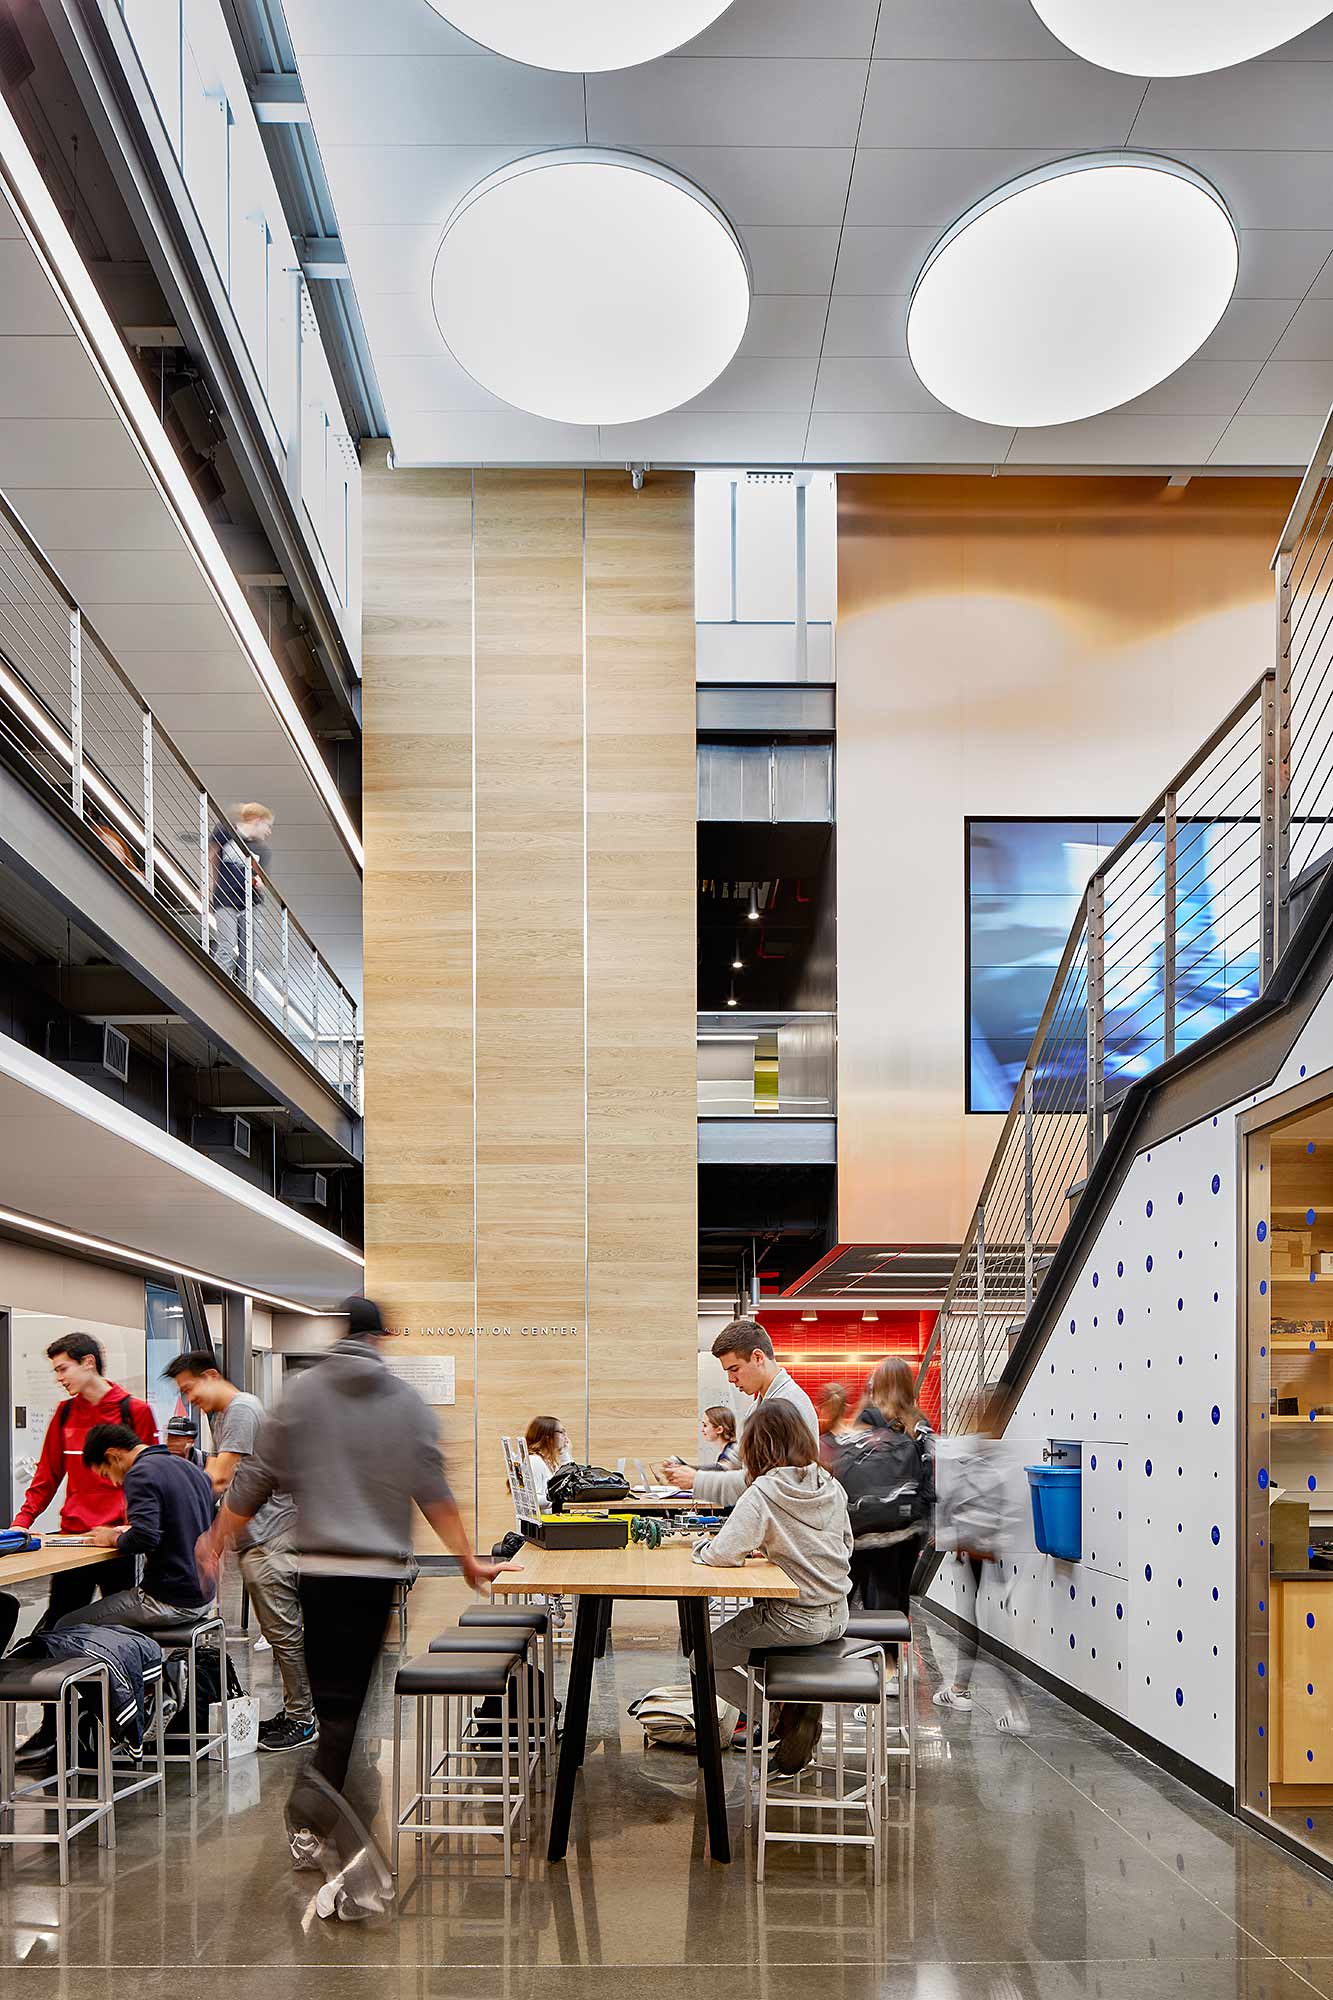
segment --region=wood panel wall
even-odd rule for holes
[[[655,1454],[693,1440],[696,1399],[694,691],[691,478],[658,477],[636,495],[624,475],[550,471],[390,472],[383,450],[367,456],[365,475],[366,1208],[368,1289],[403,1331],[401,1350],[455,1355],[458,1401],[441,1418],[459,1498],[476,1506],[483,1543],[509,1525],[498,1440],[541,1412],[562,1417],[577,1455]]]

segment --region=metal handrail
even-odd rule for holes
[[[236,830],[134,685],[8,498],[0,491],[0,516],[36,577],[24,576],[11,546],[0,540],[0,692],[21,720],[30,758],[55,783],[78,816],[106,841],[186,934],[217,960],[221,943],[208,862],[215,827]],[[359,1105],[360,1071],[357,1003],[328,965],[268,874],[256,864],[246,877],[243,907],[237,906],[234,975],[250,998],[350,1104]],[[130,759],[139,784],[126,784],[89,747],[101,730],[104,750],[137,734],[107,708],[113,699],[137,717],[138,747]],[[161,806],[187,810],[195,822],[174,853],[161,824]],[[94,697],[89,686],[93,666],[106,683]],[[167,796],[170,775],[189,789]],[[63,658],[51,635],[62,627]],[[143,854],[140,869],[127,842]]]

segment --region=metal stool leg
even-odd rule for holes
[[[545,1688],[546,1773],[548,1778],[554,1773],[556,1745],[556,1704],[554,1666],[554,1637],[551,1620],[548,1615],[543,1641]]]
[[[67,1886],[69,1874],[68,1853],[69,1834],[68,1769],[68,1700],[70,1691],[68,1687],[62,1690],[57,1705],[56,1728],[56,1806],[59,1876],[61,1887]]]
[[[510,1813],[511,1797],[511,1734],[508,1715],[508,1685],[502,1698],[501,1744],[501,1788],[503,1823],[502,1839],[503,1843],[504,1871],[506,1877],[512,1876],[512,1834]]]
[[[744,1823],[747,1830],[753,1823],[753,1751],[755,1720],[755,1679],[753,1669],[747,1665],[746,1672],[747,1684]]]
[[[765,1689],[761,1684],[760,1691],[761,1714],[760,1755],[760,1785],[758,1841],[756,1881],[763,1882],[765,1869],[765,1850],[767,1835],[769,1757],[769,1705]]]
[[[392,1803],[391,1874],[396,1877],[399,1870],[401,1803],[402,1698],[395,1690],[394,1699],[394,1728],[392,1762]]]

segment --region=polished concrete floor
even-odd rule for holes
[[[682,1676],[670,1606],[618,1607],[615,1645],[598,1671],[587,1761],[566,1864],[547,1867],[543,1844],[506,1884],[494,1842],[434,1857],[421,1877],[407,1849],[397,1912],[360,1927],[320,1921],[311,1905],[313,1878],[290,1873],[281,1822],[292,1757],[258,1756],[235,1766],[228,1791],[212,1769],[192,1803],[175,1771],[164,1824],[138,1800],[122,1811],[114,1857],[80,1842],[68,1890],[58,1888],[53,1855],[28,1853],[0,1871],[0,1996],[52,2000],[99,1991],[146,2000],[437,2000],[762,2000],[806,1992],[825,2000],[1166,2000],[1293,2000],[1312,1992],[1333,1996],[1333,1886],[1216,1810],[1052,1698],[1033,1690],[1029,1739],[1007,1739],[993,1727],[999,1689],[983,1661],[972,1715],[941,1714],[928,1698],[954,1660],[951,1636],[919,1619],[921,1773],[915,1807],[897,1795],[881,1889],[870,1888],[860,1855],[770,1848],[767,1882],[756,1885],[752,1849],[741,1829],[742,1759],[728,1757],[736,1859],[729,1869],[705,1860],[702,1797],[692,1757],[665,1748],[646,1752],[625,1707],[637,1692]],[[413,1649],[455,1619],[462,1587],[424,1579],[412,1596]],[[255,1657],[252,1682],[270,1709],[271,1660]],[[388,1717],[389,1657],[377,1717]]]

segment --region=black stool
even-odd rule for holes
[[[229,1734],[227,1726],[227,1662],[225,1621],[219,1612],[197,1620],[164,1621],[161,1625],[139,1628],[162,1647],[164,1654],[183,1657],[185,1666],[185,1697],[187,1724],[187,1749],[164,1752],[164,1762],[188,1765],[188,1788],[191,1795],[198,1793],[198,1760],[218,1748],[224,1777],[229,1773]],[[210,1734],[207,1721],[199,1729],[196,1696],[198,1655],[205,1640],[218,1651],[221,1730]]]
[[[555,1680],[554,1671],[554,1622],[546,1607],[522,1605],[516,1601],[511,1604],[474,1604],[460,1615],[459,1626],[463,1629],[492,1627],[526,1629],[533,1635],[531,1649],[535,1665],[537,1639],[541,1640],[541,1669],[544,1682],[542,1724],[542,1736],[547,1776],[554,1771],[557,1740]]]
[[[511,1688],[516,1694],[519,1746],[529,1742],[527,1647],[516,1643],[504,1646],[497,1642],[490,1651],[456,1650],[423,1654],[399,1668],[395,1678],[394,1703],[392,1872],[397,1875],[401,1833],[407,1832],[417,1840],[492,1834],[502,1838],[505,1876],[512,1875],[512,1832],[517,1818],[521,1846],[528,1838],[528,1758],[514,1755],[514,1733],[507,1725]],[[476,1765],[496,1760],[497,1748],[471,1727],[474,1720],[469,1703],[490,1696],[499,1696],[501,1723],[498,1735],[499,1777],[481,1773]],[[404,1807],[401,1792],[402,1719],[405,1700],[416,1702],[416,1791]],[[437,1763],[433,1754],[434,1702],[443,1700],[443,1754]],[[448,1812],[461,1804],[480,1805],[482,1819],[450,1821]],[[498,1794],[499,1824],[485,1821],[485,1807]],[[443,1807],[445,1819],[434,1819],[436,1806]]]
[[[895,1728],[886,1731],[884,1746],[884,1776],[887,1781],[887,1758],[907,1758],[909,1790],[916,1786],[916,1739],[914,1705],[914,1668],[910,1617],[904,1613],[892,1611],[857,1611],[850,1614],[846,1638],[865,1640],[896,1648],[899,1679],[899,1721]]]
[[[69,1884],[69,1841],[92,1825],[97,1825],[99,1846],[115,1847],[114,1798],[111,1765],[111,1729],[109,1673],[106,1663],[83,1654],[65,1660],[36,1663],[12,1662],[0,1669],[0,1830],[0,1846],[58,1845],[60,1886]],[[16,1787],[15,1771],[17,1706],[25,1702],[55,1708],[55,1776]],[[95,1687],[99,1710],[98,1757],[95,1795],[90,1799],[81,1796],[77,1746],[78,1689]],[[41,1831],[18,1830],[15,1809],[28,1807],[40,1816]],[[56,1815],[56,1831],[45,1831],[47,1813]],[[69,1753],[72,1741],[76,1745],[72,1764]]]
[[[859,1650],[857,1640],[838,1639],[809,1647],[752,1654],[749,1662],[750,1704],[747,1711],[746,1824],[752,1819],[754,1693],[759,1694],[761,1758],[756,1880],[763,1881],[767,1842],[865,1846],[870,1852],[875,1885],[881,1874],[882,1771],[886,1707],[885,1658],[881,1647]],[[801,1792],[799,1775],[790,1780],[792,1792],[774,1799],[770,1793],[770,1704],[779,1703],[832,1705],[836,1710],[836,1750],[833,1764],[816,1760],[813,1769],[818,1791]],[[863,1705],[866,1716],[864,1784],[848,1789],[843,1739],[844,1709]],[[829,1833],[798,1831],[802,1811],[837,1814],[836,1831]],[[798,1815],[791,1830],[769,1831],[769,1814],[773,1809]],[[849,1812],[864,1819],[865,1832],[846,1833],[845,1818]],[[831,1793],[821,1783],[830,1774],[835,1779]]]

